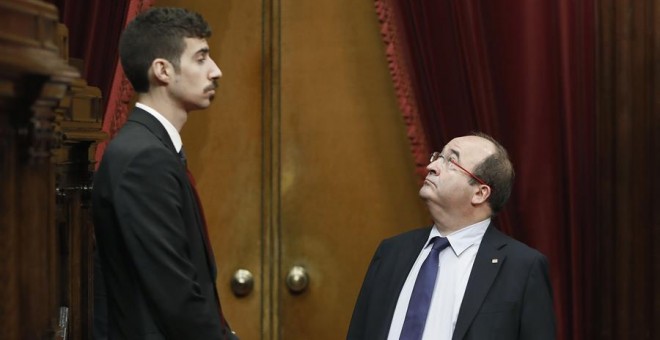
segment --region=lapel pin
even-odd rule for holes
[[[498,263],[498,259],[496,258],[495,258],[490,261],[494,264],[497,264]]]

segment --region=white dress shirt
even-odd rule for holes
[[[156,118],[163,126],[166,130],[174,146],[177,153],[179,153],[182,147],[182,140],[178,131],[164,116],[154,109],[142,103],[138,102],[135,105],[135,106],[147,112]]]
[[[422,339],[427,340],[451,340],[461,304],[476,255],[482,239],[491,220],[489,218],[480,222],[466,227],[445,236],[450,241],[450,246],[441,251],[439,255],[439,268],[431,303]],[[429,255],[431,248],[429,241],[436,236],[442,236],[435,226],[431,231],[429,238],[410,271],[399,296],[390,328],[388,340],[398,340],[402,329],[412,292],[417,276],[422,264]]]

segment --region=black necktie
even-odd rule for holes
[[[200,215],[203,225],[203,236],[206,246],[208,259],[213,269],[213,273],[212,276],[215,277],[215,259],[212,247],[211,246],[208,234],[208,229],[203,209],[199,195],[196,188],[196,183],[192,174],[187,167],[187,159],[183,148],[182,147],[178,154],[181,161],[186,168],[187,175],[192,187],[193,192],[197,203]],[[228,325],[222,311],[218,295],[216,290],[216,296],[221,322],[223,326],[228,327]],[[216,288],[214,285],[214,290]]]
[[[423,263],[416,279],[409,303],[400,337],[400,340],[418,340],[422,338],[428,313],[430,306],[439,266],[439,253],[449,245],[447,238],[439,237],[435,236],[430,242],[434,245],[428,256]]]
[[[178,154],[181,161],[187,169],[187,161],[185,153],[183,147],[182,147]]]

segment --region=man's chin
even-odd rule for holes
[[[427,200],[429,197],[429,189],[427,183],[420,188],[420,189],[418,193],[421,199]]]
[[[209,107],[211,103],[211,101],[209,100],[207,101],[200,102],[193,104],[195,105],[191,105],[192,107],[188,110],[190,111],[203,110]]]

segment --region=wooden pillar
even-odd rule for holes
[[[91,308],[89,271],[92,228],[87,218],[84,194],[90,179],[89,173],[93,144],[101,138],[98,102],[100,94],[79,78],[79,72],[68,64],[66,38],[59,28],[57,10],[53,5],[34,0],[5,0],[0,3],[0,130],[0,327],[3,339],[42,339],[63,338],[68,331],[68,339],[89,338],[83,326]]]

